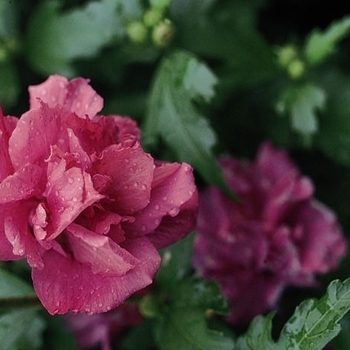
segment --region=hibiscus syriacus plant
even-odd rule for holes
[[[0,1],[0,350],[325,350],[349,350],[350,295],[349,204],[350,182],[350,71],[348,67],[350,20],[346,2],[334,2],[331,10],[318,1],[317,16],[308,16],[309,4],[304,1],[279,1],[169,0],[114,0]]]

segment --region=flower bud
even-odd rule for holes
[[[171,21],[167,19],[165,19],[165,20],[158,24],[154,29],[152,33],[152,39],[155,44],[156,45],[160,47],[164,47],[168,45],[173,37],[174,35],[175,30],[173,25]]]
[[[129,23],[126,29],[127,34],[130,40],[135,43],[144,43],[147,39],[147,29],[145,25],[141,22],[139,21],[136,21]]]

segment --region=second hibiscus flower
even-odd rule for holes
[[[238,161],[230,157],[225,157],[220,160],[228,184],[240,198],[241,202],[233,202],[215,187],[209,187],[201,196],[198,223],[198,235],[195,243],[194,264],[201,275],[219,283],[231,306],[231,313],[228,318],[231,323],[245,325],[255,316],[268,310],[274,306],[282,290],[288,285],[301,286],[309,286],[315,283],[315,274],[325,273],[335,267],[346,252],[346,242],[335,216],[331,210],[313,198],[313,185],[307,177],[301,175],[286,153],[275,149],[271,144],[266,142],[260,148],[255,161],[250,163]]]

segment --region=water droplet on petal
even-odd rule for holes
[[[155,207],[155,210],[159,210],[160,208],[160,206],[159,205],[155,205],[154,209]]]
[[[68,181],[71,185],[74,181],[74,179],[70,177],[69,179],[68,177]]]
[[[173,208],[170,210],[169,210],[168,214],[171,216],[176,216],[179,212],[179,208],[173,207],[175,208]]]

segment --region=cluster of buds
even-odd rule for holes
[[[292,45],[288,45],[282,47],[278,49],[277,54],[278,63],[282,68],[286,70],[289,76],[293,79],[298,79],[304,75],[305,69],[305,63],[300,59],[298,51],[296,47]]]
[[[165,16],[171,0],[150,0],[150,6],[144,13],[142,18],[137,20],[131,21],[127,26],[126,30],[130,41],[137,44],[142,44],[150,40],[158,47],[165,47],[169,45],[174,35],[174,26],[170,19]]]

